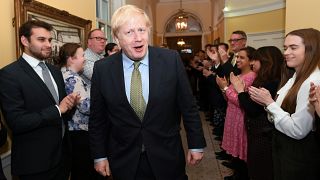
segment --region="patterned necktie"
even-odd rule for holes
[[[141,121],[142,121],[144,116],[146,105],[146,104],[143,98],[142,91],[142,84],[141,75],[139,69],[139,65],[142,63],[138,61],[136,62],[134,62],[134,69],[132,73],[131,81],[130,98],[130,103],[132,107]]]
[[[42,75],[45,83],[55,100],[56,103],[59,104],[59,102],[56,90],[55,90],[52,80],[50,76],[49,71],[47,67],[44,62],[40,62],[39,65],[42,69]]]

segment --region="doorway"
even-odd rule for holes
[[[181,57],[181,58],[184,62],[192,58],[193,58],[194,54],[201,50],[201,43],[202,37],[200,36],[176,36],[174,37],[166,37],[166,39],[167,45],[169,49],[173,49],[178,51]],[[182,39],[185,43],[186,44],[181,46],[177,44],[177,42]]]

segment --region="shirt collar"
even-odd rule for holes
[[[132,67],[133,65],[133,63],[134,61],[130,59],[130,58],[125,55],[126,54],[122,52],[123,66],[126,69],[128,69]],[[141,65],[147,66],[149,65],[149,61],[148,50],[144,58],[140,61],[141,63]]]
[[[44,62],[44,61],[39,60],[25,53],[23,53],[22,56],[27,62],[28,64],[34,68],[36,68],[40,62]]]
[[[100,59],[104,57],[102,52],[102,54],[100,54],[96,53],[89,48],[88,47],[85,51],[91,55],[92,56],[96,56],[98,60],[99,59]]]

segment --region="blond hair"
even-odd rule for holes
[[[150,29],[151,27],[151,22],[146,12],[136,6],[132,5],[124,5],[116,10],[113,15],[111,20],[112,36],[116,38],[120,27],[127,22],[132,18],[136,18],[135,17],[136,14],[140,14],[144,16],[146,23],[147,28]]]

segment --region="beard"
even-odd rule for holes
[[[51,47],[49,51],[50,52],[42,51],[42,49],[40,50],[38,50],[32,47],[30,47],[29,51],[31,56],[35,57],[37,59],[41,60],[45,60],[49,58],[51,56],[52,52]]]

